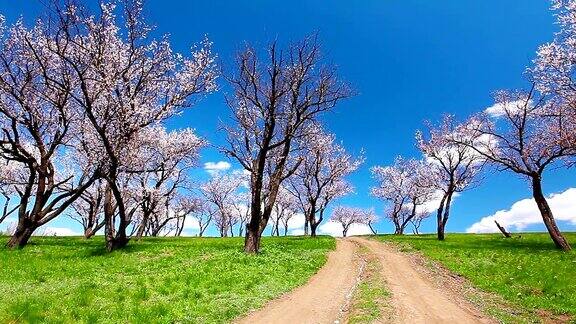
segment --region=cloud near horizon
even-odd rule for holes
[[[33,235],[38,236],[77,236],[82,235],[81,233],[77,232],[70,228],[66,227],[47,227],[43,229],[42,228]]]
[[[333,221],[329,221],[320,225],[318,229],[319,234],[323,234],[328,235],[335,237],[342,237],[342,233],[343,229],[341,224]],[[372,234],[372,232],[368,226],[363,224],[352,224],[349,229],[347,235],[350,236]]]
[[[531,198],[527,198],[516,202],[508,209],[498,211],[492,215],[484,217],[466,229],[466,233],[489,233],[500,232],[493,221],[496,220],[503,226],[512,231],[521,231],[526,230],[529,226],[543,223],[535,201]],[[576,188],[570,188],[560,193],[551,194],[547,199],[556,221],[565,221],[572,225],[576,225]]]

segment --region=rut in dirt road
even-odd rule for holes
[[[395,314],[392,322],[397,323],[493,323],[494,321],[477,310],[462,296],[454,296],[449,291],[445,291],[436,286],[429,278],[425,277],[424,272],[418,270],[418,266],[411,262],[408,257],[387,244],[364,238],[352,238],[352,240],[368,248],[378,259],[381,263],[382,269],[382,275],[392,296],[391,299]]]
[[[235,322],[237,323],[276,323],[333,323],[344,315],[341,311],[346,307],[359,275],[360,263],[356,255],[356,244],[348,240],[338,240],[336,250],[330,253],[327,261],[323,268],[311,278],[308,283],[281,297],[268,303],[262,308]]]

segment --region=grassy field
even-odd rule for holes
[[[263,252],[257,256],[246,255],[241,251],[242,239],[178,238],[146,239],[140,242],[131,242],[127,249],[109,254],[104,251],[102,238],[91,239],[46,237],[42,238],[33,238],[32,243],[23,250],[10,251],[0,248],[0,322],[82,322],[86,323],[101,322],[113,323],[128,322],[194,322],[205,323],[226,322],[303,283],[325,263],[327,252],[335,248],[335,240],[326,236],[315,239],[291,238],[263,238]]]
[[[416,249],[431,259],[439,262],[450,270],[467,278],[476,286],[486,291],[497,293],[512,303],[532,312],[538,313],[545,310],[558,314],[567,314],[576,319],[576,252],[561,252],[555,249],[548,235],[543,233],[531,233],[529,234],[515,234],[514,238],[506,239],[498,234],[475,235],[471,234],[448,234],[445,242],[437,241],[434,235],[409,236],[378,236],[379,240],[396,242],[402,244],[404,250]],[[566,238],[576,247],[576,233],[568,233]]]

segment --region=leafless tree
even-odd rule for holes
[[[311,124],[316,123],[320,114],[334,108],[339,101],[351,95],[350,87],[339,81],[333,67],[322,65],[319,45],[315,36],[311,36],[298,43],[290,45],[286,51],[279,50],[276,43],[270,44],[266,59],[260,60],[254,50],[248,47],[237,56],[237,73],[227,78],[234,90],[234,96],[226,99],[232,111],[233,123],[225,128],[229,145],[222,150],[229,156],[237,160],[250,175],[251,209],[250,221],[247,226],[244,249],[248,253],[258,253],[260,248],[260,238],[270,218],[282,182],[295,172],[299,165],[299,161],[290,161],[291,155],[297,148],[296,140],[302,137]],[[268,168],[270,176],[265,178]]]

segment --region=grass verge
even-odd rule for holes
[[[390,320],[393,314],[393,310],[390,304],[390,294],[386,287],[385,282],[381,275],[382,268],[380,263],[375,257],[366,247],[362,246],[359,249],[360,258],[366,259],[365,268],[361,276],[360,282],[353,295],[348,315],[348,323],[352,324],[381,322],[385,319]]]
[[[68,237],[35,237],[24,250],[0,250],[0,290],[2,294],[0,301],[0,322],[69,322],[92,323],[99,322],[116,323],[127,322],[160,323],[186,322],[199,323],[214,323],[227,322],[304,283],[326,262],[327,253],[335,248],[335,239],[327,237],[310,238],[264,238],[262,253],[256,256],[244,254],[241,249],[243,238],[148,238],[138,242],[131,242],[126,249],[110,253],[104,252],[102,238],[96,237],[90,240]]]
[[[451,271],[468,279],[474,286],[502,297],[506,301],[530,313],[533,318],[542,318],[548,320],[568,321],[576,319],[576,252],[562,252],[556,249],[546,233],[524,233],[514,235],[514,238],[506,239],[497,234],[448,234],[445,241],[437,241],[434,235],[408,236],[394,236],[390,235],[378,236],[379,240],[399,243],[403,251],[416,250],[432,260],[436,261]],[[576,233],[566,233],[567,239],[572,242],[576,242]],[[498,309],[493,309],[493,314],[506,321],[505,314],[498,314]]]

